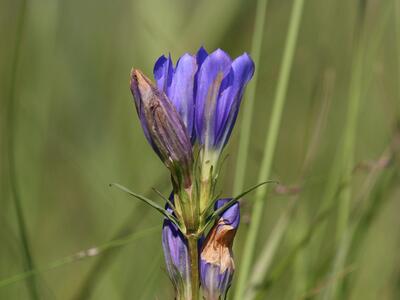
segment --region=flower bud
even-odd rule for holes
[[[233,242],[240,220],[239,203],[236,203],[225,211],[216,222],[210,231],[203,245],[200,257],[200,265],[201,283],[204,296],[206,300],[213,300],[224,299],[227,293],[231,283],[235,267],[233,258],[232,247]],[[215,209],[219,208],[229,201],[231,199],[221,199],[217,201]]]
[[[177,299],[180,299],[186,295],[190,295],[190,272],[189,268],[190,264],[188,251],[187,242],[183,235],[179,230],[178,227],[169,220],[165,218],[163,223],[162,234],[162,243],[166,265],[169,277],[173,284]],[[171,214],[173,210],[167,205],[167,209]]]
[[[159,91],[149,79],[139,70],[133,69],[131,73],[131,91],[135,101],[136,108],[143,130],[148,141],[163,162],[170,170],[175,184],[182,185],[185,189],[191,185],[191,174],[193,161],[192,146],[185,126],[180,116],[171,102],[164,93]]]

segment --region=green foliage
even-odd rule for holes
[[[139,201],[126,201],[127,195],[109,188],[109,182],[125,182],[143,202],[154,198],[154,187],[164,196],[170,193],[168,174],[143,137],[129,90],[129,73],[132,65],[150,74],[156,57],[169,51],[175,60],[186,51],[194,52],[201,44],[211,51],[219,46],[235,57],[245,51],[251,52],[256,62],[256,79],[249,87],[231,140],[225,153],[231,155],[224,164],[218,188],[223,197],[232,197],[258,182],[272,180],[281,182],[247,195],[242,205],[242,221],[235,243],[236,276],[228,298],[232,300],[238,283],[248,299],[399,299],[399,200],[400,44],[400,1],[332,1],[266,1],[220,0],[185,1],[181,0],[117,1],[39,0],[25,1],[0,1],[1,36],[0,71],[0,299],[172,299],[173,292],[163,264],[160,233],[162,216]],[[150,204],[162,213],[164,200]],[[239,272],[249,273],[238,281]]]

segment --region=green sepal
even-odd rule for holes
[[[141,195],[131,191],[127,188],[119,184],[115,183],[111,183],[110,186],[112,186],[116,187],[121,190],[138,199],[147,204],[159,212],[168,219],[172,222],[180,229],[181,229],[181,227],[178,220],[169,212],[153,201]]]

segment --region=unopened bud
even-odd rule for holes
[[[131,91],[134,98],[137,111],[143,130],[148,141],[165,165],[169,168],[176,183],[186,188],[191,185],[191,174],[193,161],[192,146],[185,126],[179,114],[171,102],[163,92],[159,91],[149,79],[139,70],[133,69],[131,73]]]
[[[169,277],[174,287],[177,299],[182,299],[183,296],[190,295],[190,271],[189,266],[190,266],[187,242],[183,235],[179,230],[178,227],[169,220],[165,218],[163,223],[162,234],[162,244],[166,265]],[[172,209],[167,206],[167,210],[172,214]]]

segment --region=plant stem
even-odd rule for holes
[[[199,288],[200,284],[199,277],[199,262],[198,243],[198,239],[197,235],[191,234],[187,235],[190,261],[190,269],[191,291],[191,299],[186,299],[189,300],[199,300]]]
[[[304,0],[296,0],[293,5],[291,15],[289,27],[283,56],[275,98],[266,142],[264,155],[259,175],[259,182],[269,178],[273,159],[284,105],[285,101],[290,72],[299,28],[303,8]],[[235,300],[243,299],[245,288],[253,258],[255,245],[257,240],[258,228],[261,222],[264,205],[265,189],[258,189],[255,201],[252,211],[252,218],[245,245],[242,262],[239,271],[239,275],[235,297]]]

